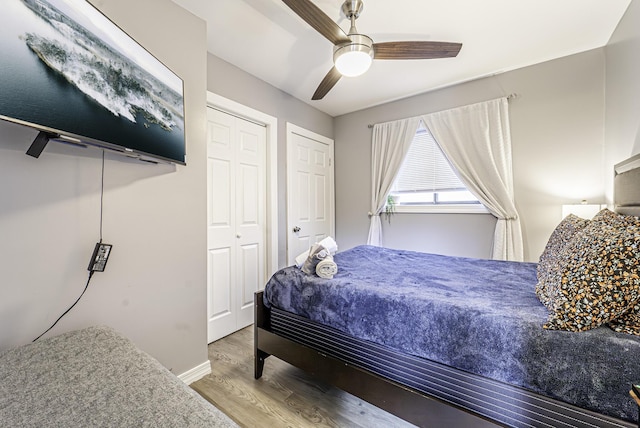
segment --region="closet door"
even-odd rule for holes
[[[208,273],[208,341],[211,342],[253,323],[253,294],[264,286],[266,266],[265,260],[266,188],[266,131],[264,127],[217,110],[208,108]]]

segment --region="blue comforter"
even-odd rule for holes
[[[627,420],[636,420],[637,409],[628,394],[631,383],[640,381],[640,337],[614,332],[605,326],[581,333],[544,330],[541,326],[546,321],[547,311],[535,296],[536,264],[463,258],[362,246],[336,254],[334,259],[340,269],[332,281],[305,274],[295,267],[283,268],[270,279],[264,293],[265,304],[303,316],[356,337],[381,344],[402,352],[422,357],[540,393],[588,409]]]

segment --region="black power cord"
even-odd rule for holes
[[[104,189],[104,184],[105,162],[105,150],[102,150],[102,156],[101,175],[101,179],[100,202],[100,222],[99,231],[100,243],[102,243],[103,235],[103,211]]]
[[[90,263],[89,275],[83,291],[77,299],[55,322],[45,331],[33,340],[32,343],[35,342],[52,329],[67,313],[71,311],[74,306],[78,303],[83,296],[87,290],[90,283],[92,277],[95,271],[91,269],[91,265]],[[104,186],[105,157],[105,152],[106,151],[102,150],[101,182],[100,199],[100,243],[102,243],[103,225],[103,208]]]
[[[32,342],[35,342],[41,337],[49,331],[68,313],[80,300],[85,293],[89,285],[91,279],[93,275],[94,271],[90,271],[89,274],[85,287],[83,291],[76,301],[53,323],[49,328],[33,340]]]

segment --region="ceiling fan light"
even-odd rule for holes
[[[355,77],[363,74],[368,70],[371,65],[373,58],[372,40],[367,36],[356,34],[350,34],[349,37],[352,41],[351,43],[343,44],[335,47],[334,52],[334,65],[341,75],[349,77]]]
[[[370,55],[364,52],[358,51],[348,51],[337,57],[335,61],[335,65],[338,70],[343,76],[352,77],[358,76],[364,74],[369,68],[372,62],[372,59]]]

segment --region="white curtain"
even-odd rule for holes
[[[521,226],[517,211],[514,204],[512,158],[510,132],[508,113],[508,102],[506,98],[498,99],[426,115],[422,119],[465,185],[485,206],[498,220],[496,225],[492,255],[492,259],[519,261],[524,259]]]
[[[372,177],[371,208],[370,212],[371,218],[368,240],[368,245],[382,246],[382,230],[380,215],[385,205],[388,195],[420,122],[420,117],[407,119],[374,125],[372,139]]]

